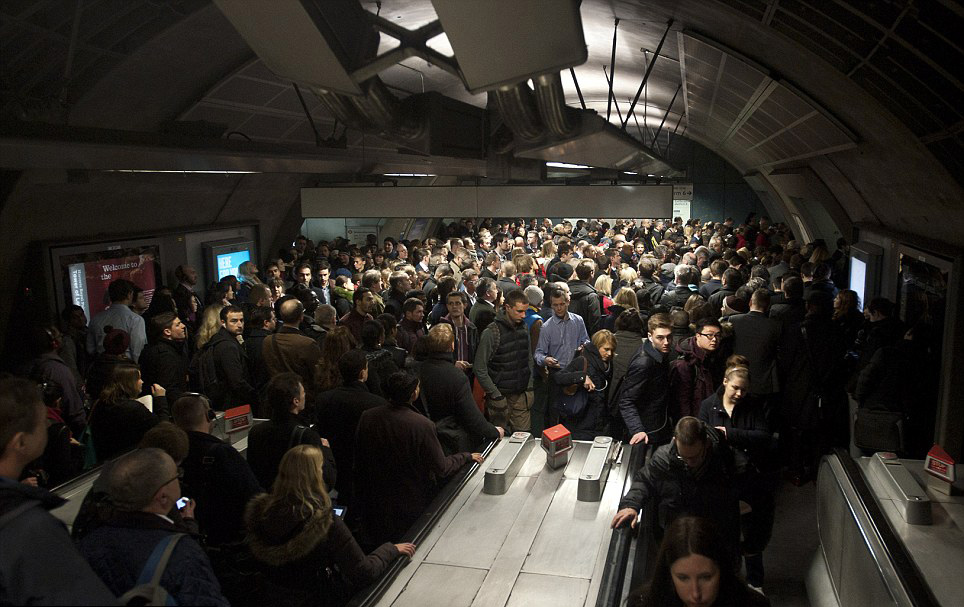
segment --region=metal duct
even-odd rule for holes
[[[499,87],[495,92],[495,100],[501,116],[505,123],[517,138],[531,144],[541,141],[545,135],[545,128],[541,122],[531,89],[525,81],[517,84]]]
[[[563,138],[569,137],[574,133],[576,126],[570,119],[570,111],[565,102],[565,97],[559,73],[555,72],[538,76],[534,81],[536,86],[535,93],[538,110],[542,121],[548,128],[551,134],[556,137]]]
[[[391,93],[380,79],[375,76],[363,85],[364,96],[360,97],[349,96],[322,90],[315,91],[319,98],[328,110],[342,123],[351,128],[367,133],[382,135],[389,139],[400,139],[412,141],[425,136],[426,126],[426,118],[413,111],[405,112],[401,101]]]

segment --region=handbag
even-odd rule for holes
[[[576,383],[570,384],[563,387],[562,392],[567,396],[571,396],[576,394],[583,385],[583,382],[578,382]],[[588,362],[587,358],[583,355],[583,375],[584,377],[588,370]]]
[[[855,445],[862,449],[873,451],[888,451],[898,453],[902,452],[905,447],[904,427],[905,423],[904,413],[877,409],[859,408],[855,412],[853,437]]]

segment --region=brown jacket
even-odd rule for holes
[[[293,372],[301,376],[305,388],[309,390],[314,383],[314,369],[321,355],[320,348],[315,340],[303,335],[296,329],[288,327],[282,327],[279,332],[265,338],[262,348],[262,356],[270,377],[286,372]]]

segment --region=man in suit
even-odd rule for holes
[[[735,336],[734,343],[734,353],[747,357],[751,374],[750,393],[766,402],[779,391],[776,362],[782,334],[782,322],[768,317],[770,302],[769,292],[761,287],[752,293],[750,301],[750,309],[748,313],[735,315],[730,317]]]

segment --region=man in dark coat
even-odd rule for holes
[[[616,403],[629,435],[630,445],[642,442],[656,446],[670,441],[671,427],[668,411],[668,366],[667,355],[670,349],[672,328],[669,315],[664,313],[652,315],[648,322],[648,337],[639,348],[628,366]]]
[[[355,438],[360,417],[367,410],[389,404],[384,398],[370,392],[365,383],[368,379],[369,367],[367,352],[358,348],[344,354],[339,361],[339,370],[344,381],[343,385],[321,393],[317,398],[314,414],[318,426],[330,440],[332,450],[340,467],[340,473],[336,482],[339,504],[352,506]],[[349,516],[353,516],[353,511],[350,507]]]
[[[243,333],[244,324],[243,309],[237,306],[226,306],[220,311],[221,328],[202,349],[201,355],[203,358],[205,349],[211,349],[213,356],[214,370],[216,381],[213,387],[210,383],[204,386],[205,391],[215,408],[222,410],[245,404],[256,404],[258,396],[249,380],[246,357],[243,347],[236,338]]]
[[[482,463],[483,457],[478,453],[461,453],[445,456],[437,437],[434,424],[412,405],[419,395],[419,380],[403,370],[390,376],[388,384],[390,404],[365,411],[360,418],[356,442],[355,464],[356,496],[362,508],[363,529],[370,543],[376,544],[385,541],[397,541],[422,514],[437,492],[436,480],[450,476],[471,461]]]
[[[475,403],[469,381],[465,374],[454,365],[453,358],[455,343],[454,332],[451,324],[443,323],[433,327],[423,340],[424,358],[418,360],[418,372],[420,383],[424,387],[421,395],[429,416],[435,422],[450,416],[454,417],[470,441],[471,448],[475,448],[484,441],[493,441],[502,438],[505,432],[503,428],[495,426],[486,420]]]
[[[265,338],[262,348],[262,356],[270,377],[285,372],[293,372],[301,377],[303,386],[310,390],[314,383],[315,367],[322,354],[317,341],[302,334],[299,327],[304,319],[304,305],[297,299],[292,298],[284,300],[279,307],[281,320],[284,324],[278,332]]]
[[[664,306],[668,309],[676,308],[683,308],[690,296],[695,295],[700,296],[699,288],[700,278],[700,272],[695,266],[683,265],[679,265],[674,269],[675,283],[675,287],[672,291],[668,291],[663,294],[658,303]]]
[[[733,482],[736,471],[732,451],[721,441],[716,431],[694,417],[685,417],[676,424],[673,441],[658,448],[648,463],[637,471],[630,489],[620,501],[619,509],[612,522],[613,529],[629,522],[635,527],[639,513],[649,500],[655,500],[658,525],[664,529],[678,517],[688,515],[705,517],[714,521],[734,551],[739,548],[739,509]]]
[[[195,334],[200,322],[203,307],[199,298],[194,290],[198,281],[198,273],[194,267],[183,265],[175,268],[175,275],[179,284],[171,291],[176,304],[178,316],[185,324],[191,334]]]
[[[734,333],[734,353],[744,356],[748,359],[751,379],[750,393],[761,401],[770,404],[769,399],[779,391],[777,368],[777,359],[781,341],[782,327],[781,322],[767,317],[770,295],[766,289],[758,289],[752,293],[750,300],[750,309],[748,313],[734,315],[730,317]]]
[[[184,492],[197,502],[196,515],[201,531],[206,535],[208,545],[218,545],[238,542],[244,540],[244,512],[248,501],[262,490],[246,460],[234,447],[211,434],[213,412],[205,399],[197,396],[184,396],[173,405],[174,422],[187,433],[189,442],[189,454],[182,463]]]
[[[249,316],[246,325],[248,329],[248,334],[245,338],[244,345],[250,382],[254,389],[259,395],[270,378],[269,370],[263,359],[262,353],[265,339],[270,335],[274,334],[277,326],[274,308],[254,307],[249,312]],[[256,413],[256,417],[265,418],[267,414],[263,407],[259,407]]]
[[[175,534],[186,534],[176,544],[159,583],[179,605],[229,605],[221,590],[207,555],[186,528],[178,526],[165,516],[181,496],[177,466],[167,453],[157,448],[137,449],[113,463],[109,472],[109,492],[114,511],[110,519],[83,538],[79,544],[80,551],[111,591],[118,595],[134,588],[155,547]]]
[[[139,361],[145,386],[159,385],[165,388],[168,402],[173,403],[187,390],[187,375],[188,361],[184,343],[186,339],[186,325],[172,313],[161,313],[151,318],[149,328],[151,341],[142,352]]]
[[[20,378],[0,379],[0,436],[7,437],[7,443],[0,446],[0,517],[9,517],[0,528],[0,605],[104,605],[116,603],[115,596],[94,573],[75,548],[63,523],[52,516],[49,511],[62,506],[67,501],[45,490],[18,481],[25,466],[43,454],[47,440],[46,408],[35,383]]]
[[[582,261],[575,269],[576,280],[570,280],[568,284],[570,289],[571,303],[569,311],[579,315],[584,321],[588,334],[592,335],[598,328],[599,322],[602,316],[602,297],[588,282],[592,278],[594,270],[592,262]]]
[[[737,269],[733,268],[729,268],[723,272],[721,288],[715,292],[709,297],[708,302],[713,308],[714,314],[718,317],[722,315],[722,311],[724,300],[728,297],[736,294],[737,289],[743,285],[743,278],[742,273]]]

